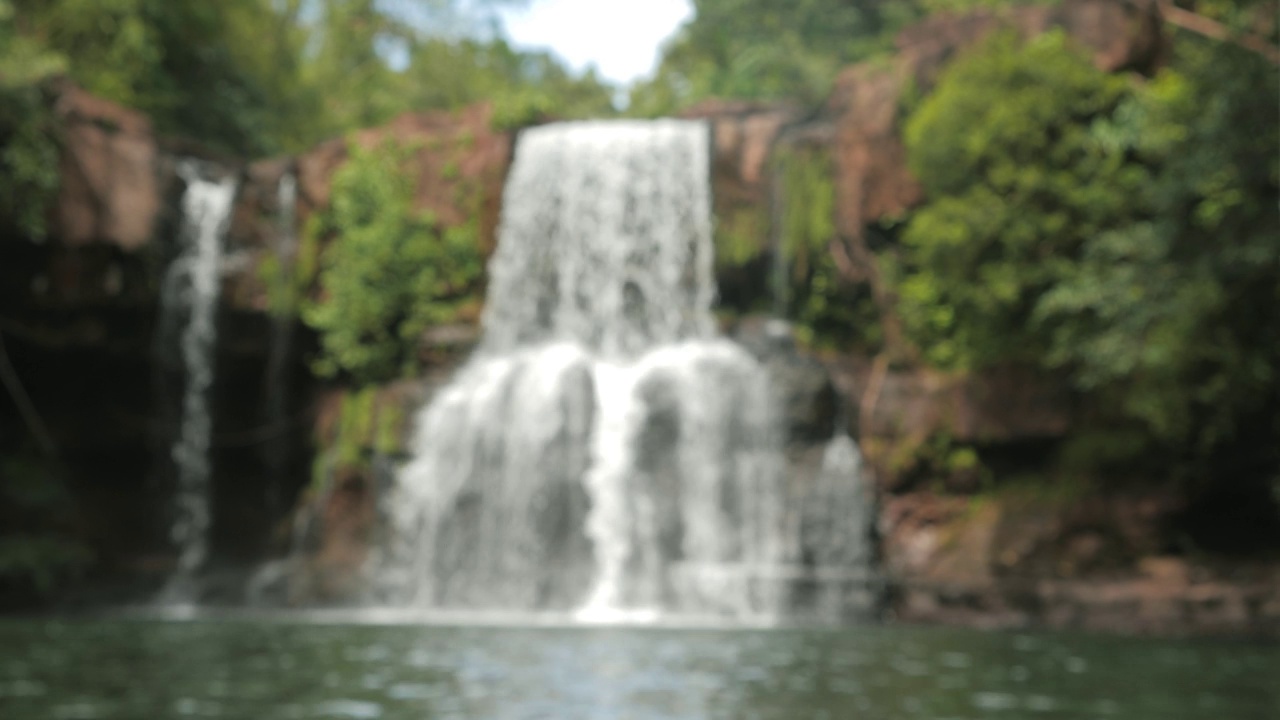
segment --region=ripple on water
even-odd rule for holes
[[[203,701],[193,698],[182,698],[174,703],[174,710],[178,715],[189,716],[218,717],[221,713],[221,706],[217,703],[209,701]]]
[[[996,692],[977,692],[972,695],[971,702],[975,708],[985,711],[1003,711],[1015,709],[1019,706],[1018,698],[1012,694]]]
[[[1042,695],[1030,695],[1024,702],[1024,707],[1029,710],[1035,712],[1052,712],[1057,709],[1058,705],[1057,701],[1050,697]]]
[[[55,720],[93,720],[107,716],[106,712],[95,703],[87,702],[76,702],[55,706],[50,713]]]
[[[47,686],[40,682],[21,679],[16,679],[9,683],[0,683],[0,697],[21,698],[39,697],[47,693]]]
[[[400,683],[387,688],[386,694],[389,698],[399,701],[428,700],[435,699],[441,695],[440,690],[433,686],[425,684],[418,684]]]
[[[313,717],[322,718],[347,718],[353,720],[374,720],[383,716],[383,709],[380,704],[373,702],[350,700],[343,699],[324,702],[312,707]]]

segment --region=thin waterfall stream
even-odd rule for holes
[[[183,385],[180,424],[171,452],[177,478],[171,537],[179,553],[177,565],[161,593],[161,602],[169,604],[196,601],[195,577],[207,559],[210,521],[210,466],[209,455],[212,426],[208,397],[214,374],[214,353],[217,336],[216,312],[220,291],[224,238],[238,184],[233,176],[210,180],[199,162],[183,161],[177,170],[187,184],[182,200],[182,222],[179,236],[180,252],[167,271],[161,293],[161,332],[177,336],[162,341],[164,345],[178,349],[183,373]]]
[[[290,362],[293,356],[296,320],[293,308],[277,308],[272,313],[264,381],[263,421],[267,439],[261,445],[269,482],[266,491],[268,506],[275,512],[281,504],[280,482],[289,469],[288,409],[290,398]],[[274,248],[274,256],[280,277],[279,284],[290,288],[294,282],[293,272],[297,251],[297,178],[292,170],[282,175],[277,186],[276,233]]]

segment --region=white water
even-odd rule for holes
[[[482,340],[477,356],[417,415],[412,461],[401,471],[388,505],[394,535],[377,570],[383,601],[403,607],[480,611],[568,610],[588,622],[647,621],[675,614],[741,618],[775,617],[785,608],[787,580],[798,574],[796,527],[784,505],[782,439],[767,373],[753,357],[715,332],[708,129],[702,122],[669,121],[568,123],[527,130],[521,135],[505,194],[498,249],[492,261]],[[830,476],[856,470],[842,444],[829,451]]]
[[[220,273],[223,254],[222,239],[226,232],[236,189],[235,178],[226,177],[215,181],[206,178],[199,163],[185,160],[177,170],[188,185],[182,199],[181,251],[166,273],[161,293],[162,326],[181,326],[178,345],[184,372],[184,385],[179,432],[171,451],[177,474],[174,520],[170,536],[179,550],[178,566],[162,592],[162,601],[173,603],[193,600],[193,578],[206,559],[210,521],[209,452],[212,427],[207,395],[213,380],[216,333],[215,314],[220,291]]]

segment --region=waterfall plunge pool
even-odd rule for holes
[[[177,622],[145,617],[56,620],[0,621],[0,718],[161,720],[183,718],[533,719],[731,720],[1014,718],[1112,718],[1128,720],[1273,719],[1280,707],[1280,646],[1237,642],[1160,640],[884,626],[810,629],[578,626],[547,624],[410,625],[375,616],[316,613],[255,615],[234,614]]]

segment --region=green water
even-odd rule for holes
[[[6,720],[114,718],[138,720],[173,718],[373,718],[724,719],[1113,718],[1119,720],[1238,719],[1280,719],[1280,647],[1248,643],[1155,641],[1079,636],[994,633],[925,628],[871,627],[834,630],[710,630],[635,628],[461,627],[350,624],[240,619],[186,622],[130,620],[0,622],[0,717]]]

